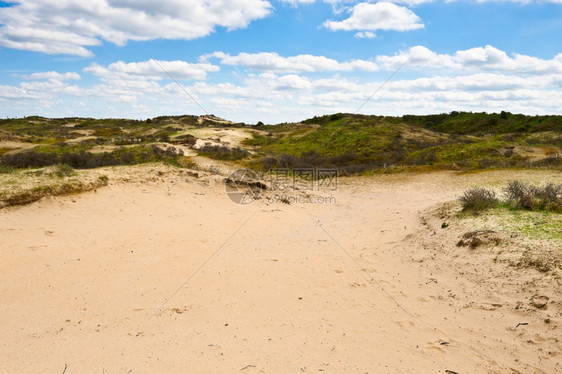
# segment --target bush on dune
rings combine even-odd
[[[505,199],[503,202],[498,199],[495,192],[479,187],[474,187],[465,191],[459,198],[459,200],[464,211],[481,211],[501,204],[513,209],[536,210],[544,210],[558,212],[562,212],[562,184],[557,184],[550,182],[541,187],[525,183],[517,180],[509,181],[507,186],[503,188],[503,192]]]
[[[492,191],[479,187],[475,187],[465,191],[459,199],[464,210],[468,210],[479,211],[487,209],[497,205],[498,204],[498,200],[494,191]]]
[[[42,152],[34,149],[7,155],[0,157],[0,166],[7,168],[11,167],[20,169],[27,168],[39,168],[53,165],[62,164],[78,169],[87,169],[110,166],[123,165],[130,165],[143,163],[169,160],[178,156],[177,151],[172,147],[166,149],[162,149],[156,146],[149,147],[145,146],[127,148],[119,148],[111,152],[94,153],[82,150],[76,151],[69,151],[64,149],[60,152]]]
[[[540,210],[562,211],[562,184],[555,184],[551,182],[542,187],[539,187],[524,183],[517,180],[509,182],[507,187],[504,188],[504,192],[510,204],[517,209]]]
[[[231,148],[225,146],[219,145],[205,145],[198,149],[199,153],[214,159],[223,160],[239,160],[245,158],[251,154],[249,152],[239,147]]]

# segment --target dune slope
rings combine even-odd
[[[337,191],[316,192],[336,199],[324,204],[268,204],[265,198],[247,206],[236,205],[225,194],[221,176],[194,176],[143,165],[124,182],[111,175],[108,187],[80,195],[44,199],[28,206],[0,211],[0,314],[0,373],[62,373],[67,363],[66,373],[165,373],[177,372],[258,373],[322,372],[331,373],[553,373],[560,369],[559,313],[550,306],[551,324],[542,324],[535,315],[508,307],[464,308],[469,302],[488,303],[492,295],[480,295],[471,285],[474,280],[450,269],[452,253],[438,255],[422,245],[433,231],[421,222],[420,213],[442,202],[455,199],[463,189],[474,184],[513,179],[516,175],[511,171],[459,175],[447,172],[340,179]],[[559,172],[524,172],[517,176],[526,179],[559,179]],[[512,305],[504,299],[515,296],[507,293],[497,295],[496,305]],[[514,328],[520,321],[531,323]]]

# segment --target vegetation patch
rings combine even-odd
[[[439,115],[391,117],[338,114],[313,118],[300,123],[258,127],[262,131],[255,133],[253,138],[246,140],[244,144],[255,147],[257,156],[253,165],[266,170],[275,166],[338,168],[342,175],[395,168],[404,170],[425,166],[440,169],[540,168],[558,169],[562,167],[561,116],[535,116],[513,115],[506,112],[499,114],[453,112]],[[531,143],[539,152],[532,157],[521,151]]]
[[[178,154],[177,150],[172,147],[165,149],[153,145],[151,146],[139,146],[122,148],[118,148],[111,152],[95,153],[79,149],[75,149],[63,147],[38,147],[28,150],[3,156],[0,160],[0,165],[19,169],[28,168],[38,168],[53,165],[64,164],[77,169],[88,169],[100,167],[122,165],[131,165],[161,161],[169,161],[176,158]]]
[[[211,158],[219,160],[240,160],[246,158],[251,154],[248,151],[238,147],[232,148],[224,146],[218,145],[204,145],[198,149],[198,154]]]
[[[465,191],[459,199],[463,210],[481,211],[498,205],[498,200],[494,191],[489,190],[479,187],[475,187]]]
[[[507,186],[503,188],[504,200],[499,200],[494,191],[479,187],[474,187],[465,191],[459,198],[463,210],[476,212],[485,210],[493,207],[500,206],[514,210],[526,210],[549,211],[562,213],[562,184],[557,184],[550,182],[542,186],[537,186],[516,180],[509,182]]]
[[[145,120],[76,118],[47,118],[34,116],[16,119],[0,119],[0,139],[22,146],[8,149],[6,145],[0,148],[0,165],[17,168],[40,167],[59,164],[66,164],[76,169],[115,165],[128,165],[157,161],[179,165],[180,151],[172,155],[162,144],[194,148],[201,129],[252,129],[252,138],[243,140],[240,147],[227,147],[221,144],[204,146],[198,150],[199,154],[215,159],[238,162],[246,166],[264,171],[274,168],[337,168],[342,175],[391,170],[446,169],[464,170],[499,168],[541,168],[562,170],[562,116],[528,116],[504,112],[496,114],[458,112],[422,116],[410,115],[399,117],[357,115],[341,113],[307,119],[303,122],[266,125],[260,122],[256,126],[230,122],[211,115],[201,116],[163,116]],[[25,151],[32,144],[35,149]]]
[[[562,270],[562,213],[562,184],[556,184],[551,182],[538,186],[515,180],[503,187],[500,199],[493,191],[477,187],[465,191],[459,200],[463,209],[458,216],[463,222],[461,226],[473,228],[472,230],[464,233],[456,245],[473,249],[483,247],[496,252],[494,261],[501,261],[518,268],[532,268],[541,272],[550,272],[556,270]],[[468,212],[480,214],[465,214]]]
[[[10,207],[9,206],[29,204],[47,196],[54,196],[80,193],[96,189],[108,185],[108,177],[104,175],[96,176],[91,176],[79,175],[71,168],[65,165],[56,165],[56,166],[43,169],[38,169],[30,171],[15,171],[10,174],[0,175],[0,208]]]

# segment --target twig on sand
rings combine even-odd
[[[460,373],[450,370],[445,370],[446,373],[451,374],[458,374]]]
[[[68,364],[65,363],[65,366],[63,371],[62,374],[66,374],[65,373],[68,367]]]
[[[526,322],[522,322],[524,323],[519,323],[516,325],[514,329],[517,329],[517,327],[522,326],[528,325],[528,323]]]
[[[249,368],[254,368],[257,366],[253,365],[246,365],[246,366],[239,370],[241,370],[241,371],[245,370]]]

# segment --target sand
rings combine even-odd
[[[32,205],[0,210],[0,373],[63,373],[98,373],[553,373],[561,370],[560,304],[550,305],[546,311],[512,308],[519,296],[502,264],[486,264],[504,277],[500,292],[487,292],[483,284],[454,267],[468,252],[437,252],[427,246],[436,228],[419,218],[441,202],[454,200],[466,186],[496,183],[515,178],[560,180],[560,172],[492,172],[459,175],[451,172],[339,179],[338,191],[315,192],[331,199],[324,204],[268,204],[266,198],[245,206],[234,204],[225,194],[221,176],[200,172],[197,177],[158,166],[115,169],[108,186],[85,194],[44,199]],[[445,246],[454,246],[459,233],[438,233]],[[464,262],[465,266],[479,268],[479,256]],[[542,290],[559,302],[560,289]],[[542,321],[548,314],[550,324]]]

